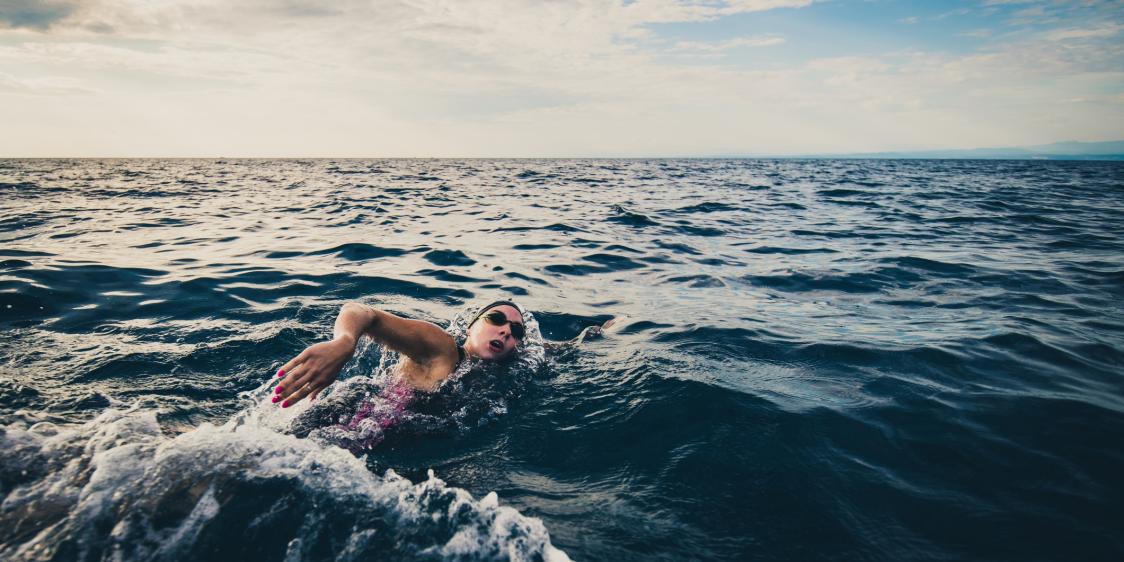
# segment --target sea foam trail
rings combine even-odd
[[[0,463],[0,560],[110,559],[115,560],[270,559],[301,560],[570,560],[565,553],[553,547],[542,522],[499,504],[495,492],[475,500],[467,491],[447,485],[430,471],[427,479],[415,484],[389,470],[382,477],[369,471],[362,460],[339,448],[277,432],[256,415],[240,415],[220,427],[208,423],[170,438],[161,431],[154,409],[109,409],[85,424],[62,428],[46,421],[29,427],[5,426],[0,434],[0,448],[7,451]]]

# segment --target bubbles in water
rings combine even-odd
[[[503,414],[544,361],[545,354],[535,317],[523,312],[528,334],[515,361],[490,365],[470,358],[434,393],[394,395],[396,354],[366,341],[336,384],[317,401],[282,410],[269,401],[272,379],[242,396],[247,406],[222,426],[207,424],[173,437],[165,434],[153,409],[112,403],[98,418],[79,426],[61,426],[48,422],[0,427],[0,530],[0,560],[177,560],[206,559],[221,551],[223,558],[258,560],[417,560],[568,560],[565,554],[552,547],[543,523],[500,505],[494,492],[477,501],[466,491],[446,485],[432,473],[417,485],[389,470],[382,476],[372,473],[365,460],[351,453],[369,450],[395,431],[413,434],[466,430]],[[474,310],[466,310],[450,326],[450,332],[461,341]],[[354,424],[357,412],[365,409],[367,417]]]
[[[7,452],[0,463],[3,501],[0,511],[0,558],[7,560],[50,559],[184,560],[210,558],[216,551],[231,559],[442,560],[568,560],[565,554],[552,547],[542,523],[499,504],[494,493],[476,501],[466,491],[447,486],[431,472],[425,481],[414,484],[390,471],[381,477],[368,471],[363,461],[342,449],[279,433],[243,415],[222,426],[206,425],[174,437],[165,436],[158,426],[155,411],[111,409],[85,425],[65,428],[40,423],[30,428],[7,426],[0,435],[0,446]]]

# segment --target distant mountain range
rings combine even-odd
[[[1029,159],[1052,160],[1124,160],[1124,141],[1090,142],[1067,141],[1043,145],[1016,147],[890,152],[825,154],[796,156],[792,157],[837,158],[934,159]]]

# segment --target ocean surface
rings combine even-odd
[[[0,560],[15,560],[1122,560],[1124,550],[1124,163],[1105,162],[825,160],[0,160]],[[374,403],[392,378],[396,355],[366,342],[324,398],[283,410],[269,402],[273,371],[311,344],[328,339],[340,305],[354,300],[455,330],[477,306],[510,297],[532,312],[543,338],[563,341],[613,317],[619,320],[605,335],[519,364],[460,377],[396,415],[401,422],[366,440],[336,428],[363,403]]]

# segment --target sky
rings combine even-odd
[[[285,0],[0,0],[0,157],[634,157],[797,154],[1024,146],[1071,140],[1104,141],[1124,139],[1124,0],[689,0],[339,0],[320,2]]]

